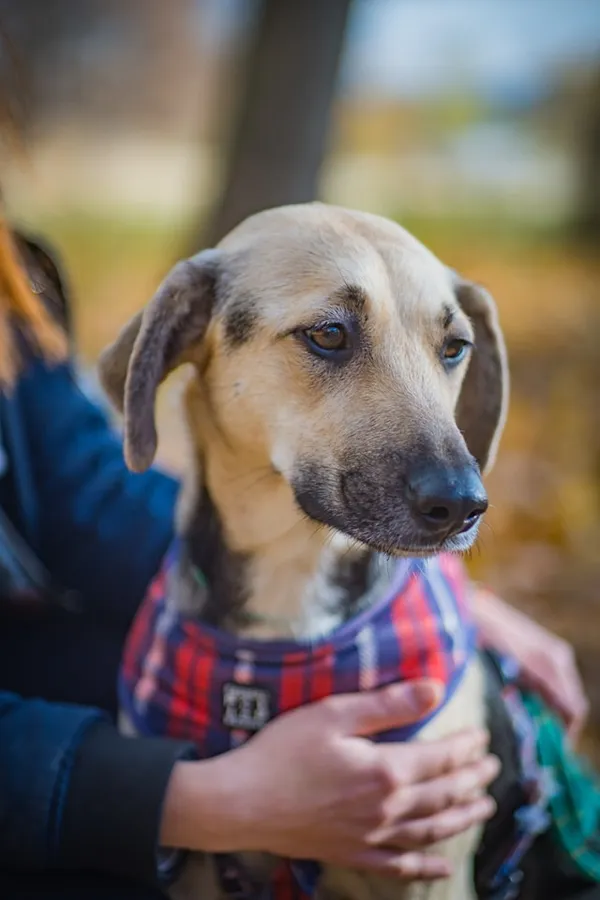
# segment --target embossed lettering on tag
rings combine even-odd
[[[258,687],[238,684],[229,682],[224,684],[222,693],[223,705],[222,721],[227,728],[240,729],[251,731],[258,731],[271,719],[271,698],[269,692],[265,689]]]

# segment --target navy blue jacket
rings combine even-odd
[[[8,465],[0,480],[0,505],[60,585],[80,594],[82,610],[76,613],[54,610],[25,622],[4,608],[0,616],[0,870],[86,869],[120,874],[149,882],[159,879],[156,853],[162,801],[175,760],[194,755],[189,745],[165,740],[130,740],[119,735],[113,723],[115,677],[122,641],[134,612],[171,539],[176,482],[156,472],[133,476],[125,467],[120,443],[101,410],[82,393],[68,364],[49,369],[32,359],[10,397],[0,397],[0,440]]]

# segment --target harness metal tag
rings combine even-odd
[[[228,682],[223,685],[222,696],[223,707],[222,716],[222,722],[227,728],[256,732],[263,728],[272,716],[272,703],[269,691],[264,688]]]

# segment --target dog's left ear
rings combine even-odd
[[[215,298],[219,253],[210,249],[177,264],[170,272],[146,307],[125,326],[113,344],[104,351],[98,363],[99,376],[103,387],[115,407],[124,414],[125,458],[130,469],[139,472],[146,470],[153,462],[157,447],[157,438],[155,422],[155,401],[158,387],[170,372],[186,361],[186,351],[203,339],[211,319]]]
[[[499,323],[494,300],[484,288],[463,280],[453,272],[454,290],[461,307],[472,323],[475,334],[474,346],[462,387],[456,410],[457,423],[463,434],[470,452],[476,459],[482,471],[489,470],[493,464],[506,416],[508,402],[509,382],[506,347]]]

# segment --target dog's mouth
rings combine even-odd
[[[477,537],[480,521],[479,516],[465,522],[459,531],[434,536],[419,531],[411,521],[409,513],[398,504],[394,516],[387,510],[383,510],[380,515],[372,514],[366,516],[349,509],[336,509],[334,504],[324,503],[318,491],[294,490],[297,504],[305,516],[315,523],[346,536],[378,553],[393,557],[429,557],[444,553],[465,553],[471,549]]]
[[[358,540],[373,550],[391,557],[402,557],[427,558],[443,553],[454,553],[458,554],[467,553],[474,545],[478,532],[478,524],[473,524],[457,535],[453,535],[445,540],[434,543],[428,543],[412,540],[403,541],[402,543],[390,542],[376,538],[369,539],[366,535],[348,534],[348,536]]]
[[[421,556],[425,557],[439,554],[440,553],[466,553],[472,548],[476,540],[479,529],[479,522],[474,522],[465,526],[458,534],[452,535],[442,541],[424,546],[418,543],[407,546],[394,550],[390,548],[388,551],[389,555],[414,556]]]

